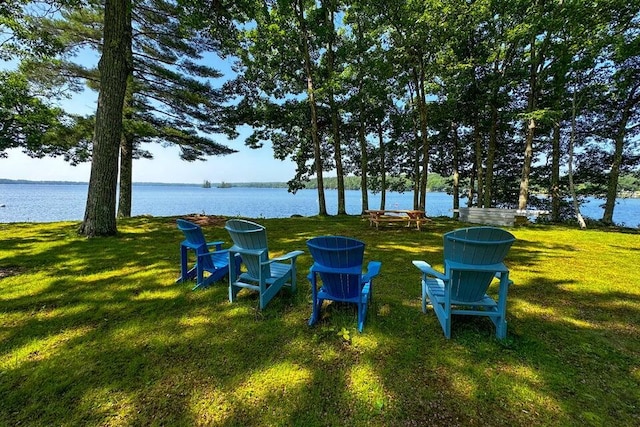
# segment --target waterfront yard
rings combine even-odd
[[[507,258],[514,284],[509,292],[507,340],[496,341],[492,323],[485,318],[454,318],[451,340],[446,340],[433,312],[420,312],[420,275],[410,262],[418,258],[442,269],[442,234],[462,225],[449,218],[437,218],[419,231],[393,225],[377,230],[358,217],[258,219],[267,229],[273,256],[297,249],[305,250],[298,263],[298,292],[294,295],[285,290],[260,312],[254,294],[242,292],[237,303],[229,304],[224,281],[202,291],[191,291],[191,284],[178,284],[180,234],[173,218],[141,217],[120,221],[118,237],[87,240],[76,235],[77,222],[38,224],[0,224],[0,425],[311,425],[494,425],[631,426],[640,424],[640,241],[638,230],[606,229],[581,231],[573,227],[533,225],[509,229],[518,238]],[[382,260],[382,272],[375,284],[374,297],[362,335],[356,332],[355,308],[334,304],[315,328],[306,326],[311,309],[307,272],[312,262],[304,241],[323,234],[347,235],[366,241],[365,260]],[[207,239],[230,241],[220,218],[204,224]]]

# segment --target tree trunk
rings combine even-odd
[[[468,200],[467,204],[468,208],[473,206],[473,202],[475,190],[474,191],[475,183],[475,175],[476,177],[475,170],[474,170],[471,171],[470,182],[468,192]],[[475,169],[475,166],[472,167]]]
[[[607,196],[602,221],[606,224],[613,224],[613,215],[618,191],[618,184],[623,157],[624,147],[624,141],[626,136],[628,123],[632,116],[632,111],[640,99],[640,95],[636,93],[640,85],[636,83],[636,86],[631,89],[622,111],[622,114],[618,126],[618,130],[614,139],[614,150],[613,159],[607,190]]]
[[[453,153],[453,163],[452,165],[453,169],[452,173],[453,183],[453,207],[454,211],[453,216],[454,220],[459,218],[459,214],[458,210],[460,206],[460,180],[459,169],[460,159],[459,157],[460,151],[458,135],[458,127],[457,123],[451,123],[452,131]]]
[[[119,185],[118,218],[126,218],[131,217],[132,195],[132,174],[133,152],[133,140],[131,135],[123,135],[120,147],[120,178]]]
[[[319,215],[323,216],[327,215],[326,203],[324,191],[323,174],[323,165],[318,126],[317,109],[315,98],[313,78],[307,31],[304,14],[304,5],[302,1],[298,0],[294,6],[300,8],[296,10],[301,32],[301,41],[303,50],[305,71],[307,82],[307,91],[311,117],[311,133],[314,149],[314,159],[317,181],[318,201]]]
[[[430,149],[427,130],[427,121],[426,98],[424,83],[425,78],[423,61],[420,57],[420,74],[418,96],[418,102],[420,117],[420,127],[422,151],[422,170],[420,178],[420,195],[418,209],[426,211],[426,194],[428,174],[429,158],[429,153]]]
[[[90,178],[84,219],[78,231],[82,235],[89,237],[113,235],[117,233],[116,216],[116,198],[118,174],[118,151],[122,133],[123,105],[128,75],[132,65],[129,61],[131,48],[131,7],[130,0],[106,0],[104,18],[104,39],[102,56],[98,65],[100,73],[100,87],[96,117]]]
[[[524,159],[520,187],[518,205],[518,209],[523,210],[527,209],[529,188],[529,181],[533,155],[533,141],[536,125],[535,119],[530,119],[527,128],[527,133],[525,146]]]
[[[488,208],[493,206],[493,195],[492,190],[494,169],[495,159],[497,148],[498,113],[496,105],[492,102],[491,109],[491,121],[487,151],[486,167],[484,183],[484,189],[483,193],[484,199],[484,207]]]
[[[533,143],[536,126],[536,120],[531,116],[528,121],[525,143],[524,159],[520,185],[518,205],[518,209],[523,210],[527,209],[529,190],[529,182],[531,167],[533,156]],[[537,77],[536,44],[536,39],[534,35],[531,41],[530,62],[529,90],[528,99],[528,106],[527,110],[529,114],[533,113],[536,107]]]
[[[420,169],[420,158],[421,154],[420,149],[420,137],[418,129],[418,124],[416,123],[415,116],[412,116],[412,121],[414,136],[414,144],[413,181],[413,209],[418,209],[419,205],[419,191]],[[410,95],[410,99],[414,100],[414,96],[411,84],[408,85]],[[413,72],[414,82],[417,86],[417,77],[414,68]]]
[[[368,183],[367,179],[368,171],[368,162],[367,145],[365,132],[364,113],[361,105],[359,129],[358,130],[358,136],[361,152],[361,187],[362,209],[362,215],[369,209],[368,192]]]
[[[506,55],[503,61],[504,66],[502,73],[500,70],[500,57],[496,58],[493,65],[493,74],[501,77],[495,80],[492,86],[492,93],[490,105],[491,113],[491,121],[489,133],[489,138],[487,150],[486,169],[484,184],[484,207],[493,207],[494,203],[493,190],[493,183],[495,159],[498,145],[499,113],[498,111],[500,82],[504,75],[507,66],[506,64],[508,55]]]
[[[561,198],[560,189],[560,159],[561,155],[560,148],[560,123],[556,122],[553,127],[552,148],[551,183],[551,216],[553,222],[560,222],[560,217]]]
[[[620,123],[618,132],[614,140],[614,150],[612,163],[608,181],[607,192],[602,220],[602,222],[609,225],[613,225],[613,215],[618,191],[617,191],[621,165],[622,165],[625,131],[627,120],[624,120]]]
[[[134,136],[127,131],[127,122],[132,119],[133,85],[133,74],[130,73],[127,80],[127,88],[123,105],[123,130],[120,147],[120,167],[119,194],[117,218],[126,218],[131,217],[132,195],[132,174],[134,143]],[[131,51],[130,61],[133,63],[133,55]]]
[[[568,173],[569,188],[572,198],[572,202],[575,214],[579,225],[581,229],[586,229],[586,224],[581,214],[579,204],[577,198],[573,177],[573,163],[576,127],[576,90],[574,86],[572,101],[572,110],[571,131],[569,143]]]
[[[383,130],[382,125],[378,124],[378,131],[380,151],[381,182],[381,190],[380,209],[384,211],[386,204],[386,148],[384,143],[383,134]]]
[[[483,151],[482,137],[479,126],[480,126],[479,121],[478,115],[476,112],[474,119],[474,135],[476,172],[477,182],[477,200],[476,207],[483,207],[484,198],[483,197],[484,184],[482,159],[483,159]]]
[[[337,107],[335,102],[335,98],[333,88],[333,81],[335,74],[334,66],[334,61],[333,41],[335,33],[334,22],[334,9],[331,5],[331,9],[325,18],[330,29],[330,37],[327,49],[327,57],[329,77],[329,102],[331,117],[334,151],[334,159],[336,168],[337,180],[337,203],[338,201],[337,212],[338,215],[346,215],[346,205],[344,179],[344,173],[342,159],[342,153],[340,133],[340,126]],[[363,177],[366,175],[363,172]]]
[[[537,35],[532,35],[530,45],[530,62],[529,89],[527,111],[530,115],[528,122],[525,146],[524,159],[519,195],[518,208],[523,210],[527,208],[529,192],[529,181],[533,156],[533,145],[537,123],[533,115],[536,111],[539,88],[538,81],[538,67],[541,67],[545,61],[545,52],[550,43],[552,37],[550,32],[548,32],[539,49],[536,48],[537,39]]]

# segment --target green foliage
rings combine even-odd
[[[220,71],[203,63],[202,56],[211,52],[210,40],[202,36],[203,23],[196,24],[185,16],[186,11],[178,5],[167,1],[136,2],[132,17],[134,30],[132,50],[133,70],[123,111],[125,136],[133,140],[136,148],[143,143],[159,142],[165,144],[174,144],[181,148],[181,159],[189,161],[202,160],[208,155],[225,155],[236,151],[212,139],[212,134],[221,133],[231,137],[238,136],[234,129],[225,123],[225,109],[222,104],[227,100],[220,90],[213,87],[211,82],[223,76]],[[49,33],[62,41],[66,48],[59,61],[38,64],[43,74],[34,78],[48,78],[52,74],[62,74],[83,82],[92,90],[99,90],[97,62],[87,63],[87,49],[99,56],[101,49],[103,14],[102,5],[92,4],[77,8],[66,8],[57,18],[42,20],[41,24]],[[150,157],[149,153],[137,150],[136,157]]]
[[[343,170],[360,178],[359,185],[346,176],[345,188],[393,189],[421,192],[423,183],[434,189],[434,178],[425,176],[425,171],[459,177],[458,193],[472,192],[472,203],[489,205],[514,204],[520,195],[542,191],[564,199],[569,193],[566,177],[557,178],[568,169],[569,140],[576,144],[575,181],[585,193],[607,196],[612,210],[620,175],[636,173],[640,166],[638,113],[640,72],[638,54],[640,0],[564,2],[493,1],[398,2],[326,1],[261,2],[161,1],[135,1],[134,81],[124,114],[126,131],[140,142],[161,141],[181,145],[185,161],[228,152],[211,137],[218,133],[234,136],[234,126],[248,125],[253,131],[245,143],[255,149],[271,143],[276,158],[293,160],[297,172],[288,183],[291,190],[312,186],[319,173],[336,176]],[[44,62],[58,73],[34,69],[48,84],[60,83],[60,76],[74,88],[80,78],[96,89],[95,63],[83,67],[68,60],[84,49],[100,50],[101,2],[55,2],[63,7],[57,20],[34,20],[22,2],[2,4],[0,26],[15,32],[16,37],[1,45],[3,57],[18,55],[16,40],[25,40],[26,57],[48,57],[65,46],[64,57]],[[209,64],[220,59],[233,62],[233,74],[223,76]],[[524,140],[532,143],[531,152],[525,152]],[[341,186],[328,178],[328,188]],[[76,151],[69,158],[86,159]],[[218,90],[219,77],[228,81]]]
[[[445,192],[451,188],[449,181],[445,178],[436,173],[430,173],[427,185],[428,191],[439,192]],[[412,183],[409,179],[401,177],[391,177],[387,179],[388,189],[401,192],[410,191],[412,187]],[[345,190],[361,190],[361,178],[356,176],[345,176],[344,179]],[[325,189],[337,189],[337,177],[324,177],[324,185]],[[305,184],[305,188],[312,189],[317,188],[317,179],[312,179],[307,183]]]
[[[637,231],[609,229],[585,230],[556,226],[517,227],[511,230],[517,239],[506,260],[514,282],[509,291],[507,340],[497,342],[493,325],[487,318],[454,317],[451,340],[446,340],[433,313],[421,314],[419,274],[410,261],[421,258],[442,270],[442,234],[462,225],[452,220],[438,217],[421,231],[394,226],[377,231],[357,216],[260,220],[269,230],[270,251],[276,256],[295,249],[305,249],[305,241],[314,236],[330,234],[351,236],[366,242],[365,259],[383,261],[363,334],[355,332],[356,308],[342,304],[329,304],[316,327],[306,325],[311,311],[307,273],[312,261],[308,253],[298,259],[298,294],[283,291],[262,311],[258,311],[256,295],[241,291],[237,302],[230,305],[225,281],[194,293],[191,284],[175,284],[179,269],[178,243],[183,239],[172,218],[132,218],[119,222],[119,236],[89,240],[75,235],[76,223],[0,224],[0,394],[2,398],[0,425],[348,425],[532,425],[635,425],[640,394],[640,333],[640,293],[636,269],[610,266],[635,266],[640,246]],[[203,229],[209,240],[229,240],[222,219],[213,218]]]
[[[55,137],[68,133],[70,119],[61,109],[47,103],[33,93],[33,89],[23,74],[19,72],[0,71],[0,157],[6,156],[6,150],[13,148],[20,148],[26,153],[34,157],[42,157],[49,154],[57,155],[64,151],[66,142]]]
[[[13,0],[0,2],[0,60],[7,61],[13,60],[17,57],[49,57],[60,52],[64,47],[60,41],[50,36],[38,23],[37,17],[50,16],[54,14],[58,7],[65,5],[76,5],[82,0],[60,0],[48,1]]]
[[[636,175],[627,174],[620,177],[618,190],[621,192],[636,192],[636,193],[640,192],[640,177]]]

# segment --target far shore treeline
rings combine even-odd
[[[202,184],[196,183],[170,183],[148,182],[136,182],[132,185],[165,186],[200,186],[207,188],[249,187],[254,188],[288,188],[288,182],[222,182],[218,183],[205,180]],[[627,198],[640,198],[640,180],[632,175],[625,175],[620,178],[618,197]],[[432,173],[429,177],[427,192],[439,192],[452,193],[451,179]],[[25,180],[0,179],[0,184],[36,184],[59,185],[86,185],[88,182],[74,181],[55,181],[45,180],[39,181]],[[390,178],[389,188],[399,192],[407,192],[411,190],[411,181],[407,179]],[[361,190],[361,181],[359,177],[353,176],[345,176],[344,181],[345,190]],[[324,177],[324,188],[330,190],[338,189],[337,177]],[[317,179],[312,179],[304,185],[304,189],[317,189]],[[542,188],[538,194],[545,194]],[[580,185],[587,188],[589,183]]]

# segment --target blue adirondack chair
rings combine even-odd
[[[177,226],[184,234],[185,240],[181,242],[181,275],[176,282],[183,282],[197,277],[196,284],[193,289],[203,288],[223,278],[229,272],[229,256],[228,251],[222,249],[223,241],[207,242],[200,226],[186,220],[178,219]],[[196,257],[195,265],[191,268],[188,268],[188,250],[194,250]],[[236,263],[239,267],[241,260]],[[210,252],[210,248],[215,249]],[[204,273],[208,273],[206,277]]]
[[[243,288],[259,291],[259,308],[263,309],[283,286],[289,286],[292,292],[296,292],[296,258],[305,252],[301,251],[292,251],[282,256],[270,259],[269,255],[266,230],[262,225],[245,220],[233,219],[226,222],[226,228],[234,244],[229,250],[230,258],[229,293],[229,300],[233,303],[236,299],[237,293]],[[240,255],[246,268],[246,272],[239,273],[235,267],[235,255]]]
[[[362,332],[367,311],[368,304],[372,297],[373,289],[372,279],[378,275],[382,264],[377,261],[369,261],[366,274],[362,274],[362,270],[365,244],[357,239],[339,236],[322,236],[308,240],[307,245],[314,260],[308,276],[311,283],[312,299],[313,307],[309,325],[313,325],[318,321],[324,299],[357,304],[358,314],[358,331]],[[318,290],[318,275],[323,285]]]
[[[509,271],[503,261],[515,239],[511,233],[496,227],[471,227],[452,231],[444,235],[444,259],[445,273],[438,272],[424,261],[413,261],[414,265],[422,272],[422,310],[426,313],[427,300],[430,302],[447,338],[451,337],[451,323],[452,315],[488,316],[495,325],[497,338],[504,339],[507,331],[506,312],[507,293],[510,285]],[[485,293],[494,278],[499,279],[498,302]]]

